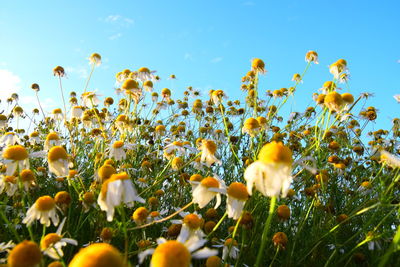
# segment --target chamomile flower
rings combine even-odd
[[[57,177],[65,177],[69,175],[69,164],[68,155],[65,149],[61,146],[54,146],[49,150],[48,155],[49,172],[54,173]]]
[[[254,137],[260,133],[261,127],[257,119],[253,118],[248,118],[244,123],[243,127],[242,128],[242,133],[246,133],[250,135],[252,137]]]
[[[20,139],[16,133],[12,132],[6,132],[0,139],[0,145],[11,146],[9,145],[21,144],[21,143]]]
[[[2,156],[4,160],[4,163],[7,169],[6,171],[6,175],[13,175],[17,169],[18,167],[20,170],[25,169],[29,169],[29,155],[27,151],[24,146],[18,145],[13,145],[6,147],[3,151]]]
[[[201,162],[204,162],[209,168],[214,163],[221,165],[222,163],[220,160],[215,157],[217,146],[214,141],[210,140],[203,139],[201,142],[200,151],[201,149]]]
[[[247,189],[249,194],[251,195],[253,186],[265,196],[279,196],[280,192],[284,198],[285,197],[289,189],[292,179],[291,173],[293,160],[292,157],[292,151],[280,142],[273,141],[273,142],[266,144],[261,150],[258,156],[258,160],[249,165],[245,170],[244,177],[247,183]]]
[[[47,151],[52,147],[55,146],[59,146],[61,145],[61,141],[59,136],[58,133],[54,132],[50,132],[46,137],[44,144],[44,150]]]
[[[132,201],[137,201],[141,203],[145,203],[145,200],[143,198],[139,197],[136,191],[130,178],[126,172],[121,172],[123,173],[114,174],[107,180],[103,184],[97,201],[101,209],[102,210],[107,212],[107,221],[113,221],[114,211],[115,207],[120,205],[120,204],[124,203],[128,206],[133,206]]]
[[[96,91],[91,91],[93,92],[84,92],[81,97],[82,101],[83,101],[83,105],[86,107],[92,108],[100,104],[100,99],[97,97],[101,96],[97,94]]]
[[[40,220],[40,223],[46,225],[44,226],[49,227],[52,221],[54,226],[57,226],[59,222],[59,218],[56,211],[56,205],[55,201],[52,197],[48,196],[43,196],[38,198],[35,202],[29,209],[25,217],[22,222],[28,226],[29,226],[36,220]]]
[[[95,243],[81,249],[73,258],[69,264],[69,267],[93,267],[102,266],[123,267],[127,267],[127,263],[124,263],[124,259],[120,252],[116,248],[109,244],[105,243]]]
[[[7,196],[13,196],[17,189],[18,189],[17,178],[18,177],[12,176],[2,176],[4,177],[0,178],[0,194],[4,191],[6,192]]]
[[[199,238],[197,239],[202,239],[205,235],[201,228],[204,224],[204,220],[202,219],[201,215],[194,213],[181,213],[181,216],[183,216],[183,220],[173,220],[172,223],[175,224],[181,224],[182,226],[178,238],[177,236],[177,241],[182,242],[182,243],[194,237]]]
[[[233,259],[237,259],[238,256],[240,251],[238,247],[238,242],[235,240],[231,238],[229,238],[224,242],[223,249],[223,253],[222,258],[224,261],[228,259],[228,257]]]
[[[196,182],[192,181],[193,184],[197,183],[198,184],[195,188],[192,193],[193,199],[193,203],[197,203],[201,209],[202,208],[205,207],[215,196],[216,198],[216,203],[215,208],[219,207],[219,206],[221,202],[221,198],[220,193],[224,193],[226,192],[225,187],[225,183],[224,185],[223,181],[213,177],[207,177],[203,179],[202,178],[201,182]]]
[[[227,189],[227,210],[228,216],[229,218],[233,218],[235,220],[239,219],[242,213],[245,204],[247,199],[249,198],[249,194],[248,193],[245,185],[239,182],[232,182]]]
[[[90,64],[94,64],[96,66],[100,66],[101,64],[101,55],[97,53],[93,53],[89,58],[89,60]]]
[[[181,242],[177,240],[168,240],[161,238],[157,239],[158,246],[154,249],[148,249],[140,253],[139,254],[139,263],[141,264],[148,255],[152,255],[150,266],[152,267],[191,266],[191,259],[201,259],[210,257],[218,254],[217,250],[210,249],[206,247],[202,249],[199,249],[208,241],[204,239],[199,239],[194,237],[184,242]]]
[[[39,136],[39,133],[35,131],[31,133],[29,137],[30,144],[32,145],[39,144],[41,140]]]
[[[57,230],[56,233],[50,233],[45,236],[41,239],[40,246],[43,253],[51,258],[56,260],[61,259],[64,255],[63,250],[62,252],[62,247],[68,245],[66,244],[70,244],[75,246],[79,245],[78,244],[76,240],[69,238],[64,238],[62,235],[62,229],[64,225],[66,218],[64,218]]]
[[[34,242],[25,240],[15,246],[10,252],[7,259],[7,266],[12,267],[33,267],[38,266],[41,261],[42,257],[42,255],[39,246]]]
[[[126,154],[125,149],[126,148],[129,146],[122,141],[115,141],[111,146],[110,144],[109,152],[109,156],[110,158],[114,158],[116,160],[123,160],[126,158]]]

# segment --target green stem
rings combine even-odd
[[[276,196],[273,196],[271,199],[270,203],[270,207],[266,223],[265,224],[264,229],[262,234],[261,245],[258,252],[255,267],[261,266],[262,257],[266,246],[269,232],[270,226],[274,212],[276,201]]]

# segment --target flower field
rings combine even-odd
[[[101,56],[95,52],[89,57],[90,75],[80,92],[69,92],[62,86],[67,74],[62,66],[53,68],[53,74],[59,85],[59,108],[49,111],[42,109],[40,81],[30,86],[38,98],[34,111],[24,109],[15,93],[1,105],[0,124],[1,165],[0,172],[0,266],[20,267],[41,266],[101,267],[138,266],[164,267],[199,266],[400,266],[400,248],[400,118],[393,119],[391,129],[371,129],[379,119],[379,107],[368,106],[369,94],[353,95],[349,89],[349,70],[346,60],[340,58],[327,69],[332,75],[331,81],[321,81],[321,89],[310,91],[309,98],[314,104],[304,109],[287,113],[301,83],[307,84],[307,73],[318,67],[318,52],[310,51],[305,54],[304,69],[293,75],[290,87],[266,92],[259,87],[259,81],[266,78],[267,67],[262,59],[253,59],[242,79],[241,89],[247,94],[246,99],[232,99],[228,91],[216,89],[205,95],[189,86],[182,95],[174,95],[174,88],[158,88],[159,79],[176,79],[175,75],[160,78],[155,71],[145,67],[134,70],[125,69],[115,75],[117,88],[112,96],[101,96],[90,89],[90,82],[101,62]]]

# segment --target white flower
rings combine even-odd
[[[224,193],[226,192],[225,187],[225,185],[222,180],[217,179],[213,177],[207,177],[198,182],[193,181],[190,183],[194,184],[198,184],[195,188],[192,193],[193,197],[193,203],[197,203],[201,209],[202,208],[205,207],[215,196],[216,198],[216,202],[215,209],[218,208],[221,202],[221,198],[220,193]]]
[[[227,213],[229,218],[233,218],[235,220],[239,219],[242,214],[245,203],[249,196],[249,195],[244,184],[237,182],[232,182],[227,189]]]
[[[21,143],[20,139],[16,133],[12,132],[6,132],[0,139],[0,144],[1,146],[5,145],[8,146],[12,145],[19,144]]]
[[[214,141],[210,140],[205,140],[205,139],[201,141],[201,145],[200,150],[202,151],[201,156],[201,162],[205,162],[208,167],[211,167],[212,163],[216,163],[220,165],[223,163],[220,160],[215,157],[217,146]]]
[[[126,143],[125,145],[123,141],[115,141],[111,146],[110,144],[109,153],[109,157],[111,158],[115,158],[115,160],[123,160],[127,157],[126,156],[125,148],[133,148],[127,144]]]
[[[398,103],[400,103],[400,94],[396,95],[393,96]]]
[[[29,161],[29,155],[27,151],[23,146],[19,145],[12,145],[5,148],[2,153],[3,161],[7,169],[6,170],[6,175],[10,176],[14,174],[18,167],[19,170],[25,169],[29,169],[30,166]]]
[[[127,206],[132,206],[132,201],[137,201],[145,204],[145,200],[138,196],[136,189],[135,189],[131,180],[126,172],[123,172],[118,174],[114,174],[107,180],[103,183],[102,188],[97,201],[101,209],[102,210],[107,212],[107,221],[113,221],[114,211],[115,207],[123,203],[127,204]]]
[[[95,93],[97,92],[94,91],[92,92],[86,92],[82,94],[81,98],[83,102],[83,105],[87,107],[92,108],[95,106],[99,105],[100,103],[99,96],[101,96]]]
[[[247,182],[247,189],[249,194],[251,195],[253,186],[265,196],[279,196],[280,192],[282,192],[282,197],[285,197],[289,189],[292,179],[291,173],[292,169],[292,154],[291,150],[280,142],[273,141],[262,148],[258,156],[258,160],[248,166],[244,173],[244,177]]]
[[[40,220],[40,223],[46,225],[44,226],[49,227],[51,222],[52,221],[55,226],[57,226],[59,222],[59,218],[56,212],[56,207],[55,202],[53,198],[49,196],[43,196],[38,198],[28,211],[26,216],[23,220],[22,222],[28,226],[29,226],[36,220]]]
[[[138,254],[139,260],[139,264],[143,263],[144,259],[149,255],[153,255],[151,261],[150,266],[154,267],[158,267],[161,263],[165,264],[161,266],[191,266],[191,259],[202,259],[219,254],[217,250],[210,249],[206,247],[202,249],[199,249],[208,241],[204,239],[198,239],[197,237],[193,237],[183,243],[177,240],[167,240],[163,238],[156,239],[158,244],[157,249],[149,249],[142,252]]]
[[[69,164],[68,155],[64,148],[61,146],[54,146],[49,150],[48,155],[48,159],[49,171],[54,174],[58,177],[65,177],[69,175]]]
[[[4,190],[7,194],[7,196],[13,196],[17,189],[18,189],[17,178],[18,177],[12,176],[2,176],[2,178],[0,180],[0,195]]]
[[[184,216],[183,220],[176,220],[170,221],[174,224],[182,224],[182,227],[179,235],[176,240],[182,243],[183,243],[192,238],[195,237],[199,239],[202,239],[205,235],[201,228],[203,221],[201,217],[201,215],[195,213],[191,213],[184,215],[184,212],[183,214]]]
[[[43,253],[53,259],[57,260],[61,259],[64,255],[62,249],[62,247],[67,245],[67,243],[77,246],[79,244],[76,240],[68,238],[63,238],[61,234],[66,218],[64,218],[57,230],[56,233],[50,233],[43,237],[40,243],[41,249]]]

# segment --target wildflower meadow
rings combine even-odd
[[[321,87],[309,91],[310,106],[303,110],[290,110],[299,87],[307,84],[307,74],[319,67],[317,51],[305,51],[304,68],[287,81],[288,87],[267,91],[259,86],[260,81],[268,78],[268,59],[252,58],[243,75],[241,89],[247,97],[235,100],[229,91],[217,88],[204,95],[194,87],[187,87],[180,96],[171,88],[160,88],[159,79],[176,79],[175,75],[160,78],[156,71],[148,67],[122,70],[115,74],[115,92],[109,95],[100,95],[92,89],[91,84],[102,61],[102,55],[95,53],[89,56],[88,76],[82,87],[72,91],[63,84],[69,72],[60,65],[48,70],[58,85],[57,109],[47,110],[43,109],[40,77],[32,83],[36,108],[27,111],[16,93],[1,103],[0,113],[0,265],[14,267],[50,266],[95,267],[149,266],[160,267],[208,266],[400,266],[400,230],[399,221],[400,199],[400,118],[395,118],[388,129],[370,128],[380,119],[379,108],[369,105],[369,93],[353,94],[350,88],[348,61],[339,58],[326,69],[332,79],[320,81]]]

